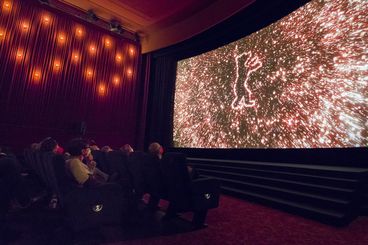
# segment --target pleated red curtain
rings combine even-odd
[[[16,145],[27,144],[47,136],[52,136],[61,141],[65,141],[76,135],[74,126],[83,121],[87,126],[87,136],[103,143],[117,146],[124,143],[134,143],[135,139],[139,101],[138,68],[140,57],[140,47],[138,43],[116,36],[59,12],[46,9],[39,4],[25,1],[9,1],[5,0],[1,2],[0,23],[0,144]]]

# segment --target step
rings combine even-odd
[[[196,162],[203,163],[201,164],[207,163],[211,165],[219,165],[224,166],[224,164],[229,165],[233,167],[250,167],[260,169],[264,169],[281,170],[291,172],[313,173],[324,174],[328,174],[333,173],[337,176],[354,176],[356,177],[368,173],[368,168],[349,167],[333,166],[306,164],[297,164],[281,163],[261,162],[247,161],[231,160],[217,159],[195,158],[188,158],[188,162],[195,164]]]
[[[294,201],[285,200],[281,198],[273,197],[256,193],[249,191],[245,191],[227,187],[222,186],[223,194],[228,194],[234,196],[244,199],[257,202],[295,214],[314,219],[327,224],[338,226],[342,226],[348,224],[352,219],[351,215],[347,213],[334,211],[329,209],[325,209],[311,205],[303,203],[299,203]]]
[[[368,216],[368,203],[364,204],[363,204],[360,209],[360,215],[367,216]]]
[[[308,203],[312,204],[316,206],[329,207],[341,210],[349,209],[351,202],[348,198],[343,199],[341,198],[335,198],[324,195],[313,194],[295,191],[287,189],[270,186],[245,182],[241,181],[232,180],[216,177],[212,177],[221,181],[221,186],[241,190],[251,191],[269,196],[272,196],[284,199],[297,200],[304,203]],[[204,175],[204,177],[210,177],[212,176],[208,176]]]
[[[243,174],[247,174],[256,176],[269,177],[274,177],[291,180],[296,180],[320,184],[335,186],[350,188],[355,187],[360,183],[357,179],[341,178],[325,176],[321,176],[302,173],[285,172],[281,171],[269,170],[262,170],[258,169],[244,168],[224,166],[214,166],[203,164],[192,164],[198,171],[204,170],[217,171],[226,173],[227,172],[234,172]]]
[[[218,177],[226,179],[242,181],[249,183],[261,184],[290,189],[306,192],[313,193],[318,193],[324,195],[324,194],[338,197],[342,195],[350,196],[354,194],[355,190],[351,188],[341,188],[333,186],[321,185],[316,184],[297,181],[286,180],[278,178],[271,178],[260,176],[248,175],[244,174],[232,173],[229,172],[225,173],[220,171],[208,170],[203,170],[198,170],[199,174],[204,175],[208,175],[214,177]]]

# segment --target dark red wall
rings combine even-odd
[[[135,42],[116,36],[70,17],[45,8],[40,4],[23,1],[9,1],[12,6],[6,6],[2,2],[0,17],[0,145],[7,145],[18,151],[33,142],[37,142],[48,136],[53,137],[62,144],[72,138],[80,135],[80,122],[85,122],[86,128],[86,138],[93,138],[100,145],[109,145],[117,147],[125,143],[136,144],[137,122],[140,109],[140,87],[138,83],[138,72],[140,56],[140,46]],[[83,36],[79,36],[76,28],[81,28]],[[88,68],[93,72],[92,76],[87,74]],[[74,53],[78,53],[78,59],[74,60]]]

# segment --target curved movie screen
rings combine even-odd
[[[173,142],[175,147],[212,148],[319,148],[342,147],[360,147],[368,145],[368,0],[321,0],[310,2],[277,22],[244,38],[212,51],[178,62],[175,93]]]

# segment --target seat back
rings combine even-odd
[[[44,173],[41,162],[41,153],[38,151],[33,151],[30,149],[25,149],[24,152],[24,156],[25,162],[28,168],[30,168],[35,175],[36,175],[38,180],[44,185],[46,186],[46,183],[44,177]]]
[[[146,192],[156,196],[157,197],[162,197],[166,195],[166,189],[164,188],[162,172],[161,167],[161,160],[157,157],[151,154],[147,154],[147,156],[144,162],[143,171],[144,175],[145,189]]]
[[[107,162],[106,159],[106,153],[102,151],[98,150],[92,150],[91,154],[92,154],[94,160],[97,164],[97,167],[104,172],[110,174],[111,172],[110,167]]]
[[[122,187],[120,185],[111,183],[104,184],[92,187],[83,187],[76,182],[68,173],[65,167],[65,161],[62,156],[55,155],[52,159],[55,175],[57,180],[60,197],[61,206],[64,210],[67,223],[73,231],[79,231],[91,228],[95,228],[105,225],[121,224],[123,215],[127,215],[128,209],[129,208],[127,200],[124,199]]]
[[[186,161],[186,155],[182,153],[167,153],[163,156],[162,163],[162,170],[165,182],[168,192],[168,198],[173,207],[177,211],[188,211],[205,210],[218,207],[219,203],[220,187],[220,183],[218,180],[211,178],[201,178],[191,181],[189,174]]]
[[[73,231],[80,231],[86,229],[104,226],[105,225],[112,225],[121,224],[124,215],[126,215],[127,207],[127,203],[122,194],[122,189],[120,185],[111,183],[101,185],[91,188],[81,188],[69,193],[65,196],[65,207],[67,223],[70,225]]]
[[[212,178],[201,178],[194,180],[192,183],[192,209],[195,210],[199,210],[210,209],[215,208],[219,206],[220,188],[221,184],[219,180]]]
[[[14,179],[13,178],[15,171],[13,165],[13,160],[5,157],[0,157],[0,191],[1,195],[0,202],[0,219],[8,211],[9,203],[12,197],[11,192],[12,189],[14,188],[13,183]],[[2,222],[1,219],[0,222]]]
[[[27,148],[25,148],[23,153],[26,167],[34,173],[40,176],[38,172],[37,171],[35,160],[35,156],[33,151],[31,149]]]
[[[127,163],[128,160],[126,155],[121,151],[113,151],[106,153],[106,161],[108,164],[110,168],[110,175],[114,179],[110,180],[120,184],[123,188],[125,196],[130,197],[134,194],[134,190],[133,179],[131,174],[128,168]]]
[[[67,173],[63,156],[59,155],[54,155],[52,159],[52,164],[54,171],[55,177],[58,193],[59,199],[61,206],[63,206],[65,201],[65,196],[72,191],[81,188],[81,186]]]
[[[106,161],[108,164],[110,170],[109,174],[118,173],[119,175],[119,177],[126,179],[130,179],[130,174],[127,165],[127,156],[122,153],[124,152],[118,151],[112,151],[107,153],[106,154]]]
[[[186,155],[182,153],[166,153],[163,157],[161,164],[162,173],[163,175],[164,183],[166,187],[168,195],[168,200],[170,201],[170,205],[174,205],[177,210],[184,211],[190,210],[192,206],[192,197],[191,182],[186,163]]]
[[[137,198],[139,198],[143,196],[145,190],[144,171],[144,165],[146,160],[147,162],[147,154],[143,152],[138,151],[133,153],[129,156],[127,160],[127,164],[128,170],[132,178],[133,187],[135,191]]]
[[[54,157],[56,157],[56,154],[52,152],[40,152],[39,159],[40,160],[39,165],[41,166],[41,170],[42,178],[44,181],[48,189],[54,194],[55,194],[59,195],[60,193],[58,183],[55,172],[53,161]]]

